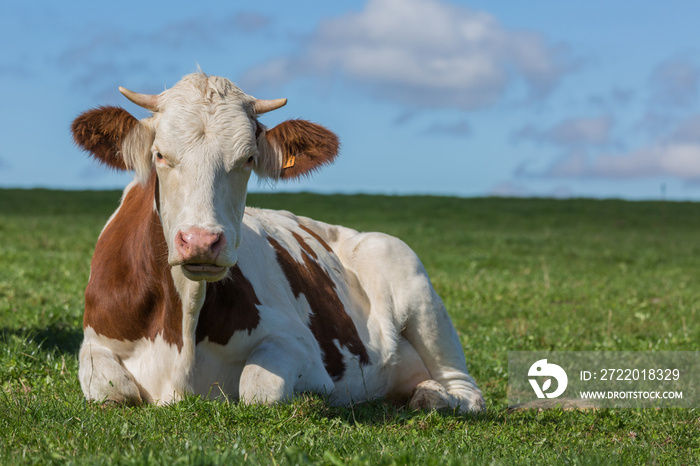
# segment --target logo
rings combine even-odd
[[[528,377],[547,377],[540,388],[537,379],[529,378],[529,381],[535,392],[538,398],[555,398],[564,393],[568,383],[568,378],[565,371],[559,366],[555,364],[548,363],[546,358],[533,363],[528,372]],[[552,382],[552,378],[556,379],[557,383],[556,391],[551,392],[546,392],[551,388]]]

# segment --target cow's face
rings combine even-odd
[[[129,99],[154,112],[150,118],[138,121],[121,108],[104,107],[86,112],[75,120],[72,128],[76,142],[100,160],[115,168],[135,170],[138,181],[145,182],[155,172],[157,179],[153,202],[161,221],[168,248],[168,261],[171,266],[181,266],[183,274],[191,280],[216,281],[226,277],[228,268],[236,264],[248,183],[252,171],[273,179],[297,177],[333,160],[337,154],[338,142],[334,134],[318,125],[298,120],[287,121],[269,131],[257,121],[257,115],[284,105],[287,100],[259,101],[245,94],[228,80],[198,73],[187,76],[175,86],[157,96],[138,94],[121,89]]]
[[[220,280],[237,261],[236,250],[240,243],[241,224],[245,205],[248,180],[259,156],[256,134],[257,124],[253,112],[254,100],[239,91],[223,79],[185,80],[161,96],[157,107],[161,109],[149,122],[154,137],[148,155],[151,165],[156,168],[159,186],[156,203],[168,245],[170,266],[182,265],[184,275],[191,279]]]

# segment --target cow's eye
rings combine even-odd
[[[159,151],[154,151],[155,163],[159,168],[171,168],[175,165],[174,164],[171,159],[170,159],[166,157]]]
[[[245,163],[249,165],[253,163],[255,159],[254,156],[250,156]]]
[[[158,151],[156,151],[155,154],[156,161],[158,164],[162,166],[167,165],[169,166],[170,164],[169,163],[162,154]]]

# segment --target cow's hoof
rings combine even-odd
[[[416,386],[409,404],[409,408],[416,410],[430,410],[453,409],[458,408],[460,412],[465,413],[469,412],[474,413],[484,412],[486,408],[484,398],[478,390],[472,393],[470,391],[468,399],[464,399],[453,395],[448,392],[443,385],[434,380],[426,380]]]
[[[434,380],[427,380],[418,384],[415,388],[411,399],[409,403],[409,408],[416,410],[433,410],[450,408],[452,397],[442,385]]]

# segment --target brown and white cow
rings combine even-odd
[[[324,127],[302,120],[286,121],[269,130],[259,123],[256,116],[284,105],[287,100],[265,101],[252,98],[226,79],[198,73],[186,76],[174,87],[156,96],[139,94],[120,88],[125,97],[154,113],[140,122],[121,107],[102,107],[85,112],[72,123],[75,142],[109,167],[135,171],[135,179],[125,190],[120,207],[109,220],[97,242],[85,296],[84,339],[80,352],[80,383],[86,399],[133,404],[173,402],[190,393],[213,397],[229,397],[252,403],[282,402],[305,390],[327,395],[331,403],[343,404],[385,396],[409,401],[416,408],[457,408],[462,411],[484,410],[483,396],[468,373],[461,344],[442,303],[417,256],[401,240],[379,233],[363,233],[282,212],[245,207],[247,183],[252,172],[275,180],[302,176],[337,157],[338,138]]]

